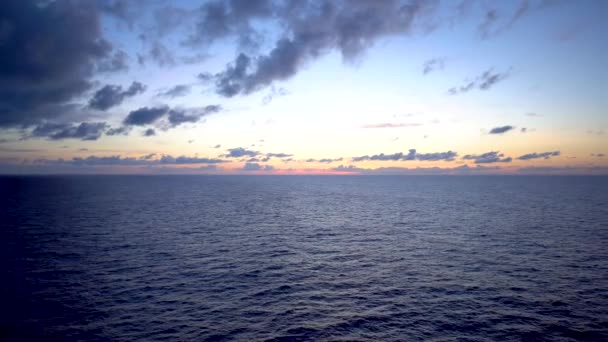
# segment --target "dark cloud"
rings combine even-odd
[[[559,156],[560,155],[560,151],[554,151],[550,152],[534,153],[525,154],[519,157],[516,159],[523,160],[540,159],[540,158],[544,159],[548,159],[555,156]]]
[[[265,154],[258,151],[249,150],[244,148],[238,148],[228,149],[228,154],[224,155],[224,157],[236,158],[249,157],[246,161],[249,162],[268,162],[272,158],[285,158],[292,157],[292,154],[282,153],[267,153]]]
[[[106,131],[106,135],[112,136],[117,135],[128,135],[131,129],[131,127],[129,126],[120,126],[122,127],[112,128],[111,128]]]
[[[477,164],[501,163],[505,163],[512,162],[512,157],[505,157],[504,154],[497,151],[492,151],[490,152],[484,153],[480,155],[466,155],[461,159],[468,160],[473,160]]]
[[[209,106],[198,108],[186,108],[188,109],[179,108],[171,109],[167,106],[151,107],[144,107],[130,112],[127,117],[123,120],[123,127],[117,128],[113,128],[108,131],[108,135],[128,134],[131,126],[143,126],[155,123],[165,117],[167,118],[159,126],[162,130],[166,130],[170,128],[174,128],[185,123],[193,123],[197,122],[203,117],[218,112],[222,110],[221,106],[217,105],[207,105]],[[148,130],[147,132],[151,134],[153,130]]]
[[[38,124],[46,120],[55,119],[63,114],[62,108],[69,101],[85,93],[91,86],[90,79],[96,68],[96,64],[111,54],[112,48],[111,44],[102,38],[98,9],[92,1],[49,1],[43,2],[15,0],[2,0],[0,4],[0,21],[2,28],[2,41],[0,45],[0,126],[6,127]]]
[[[100,11],[105,14],[110,15],[126,23],[131,28],[133,24],[138,17],[136,8],[140,10],[144,2],[143,1],[129,0],[96,0],[96,4]]]
[[[427,61],[423,64],[423,74],[428,74],[436,70],[442,70],[444,67],[445,58],[434,58]]]
[[[231,35],[238,35],[241,47],[246,48],[255,45],[255,38],[257,35],[251,25],[253,20],[263,18],[267,18],[272,15],[274,10],[272,1],[266,0],[250,0],[242,1],[237,0],[227,1],[214,0],[204,4],[199,8],[195,32],[189,37],[187,43],[193,45],[210,44],[219,39],[225,38]]]
[[[203,62],[211,57],[210,56],[210,55],[202,53],[198,53],[198,54],[188,56],[184,56],[180,57],[181,62],[185,64],[197,64]]]
[[[190,86],[185,84],[180,84],[182,85],[176,85],[173,87],[165,91],[158,93],[158,96],[172,98],[181,97],[186,95],[190,92],[191,88]]]
[[[318,162],[321,163],[329,163],[341,161],[344,159],[341,157],[339,158],[333,158],[335,159],[327,158],[319,159]]]
[[[166,114],[170,109],[166,106],[162,106],[160,107],[144,107],[130,112],[123,122],[125,126],[126,125],[141,126],[153,123],[159,119]]]
[[[128,62],[128,54],[121,50],[118,50],[111,56],[107,58],[100,61],[97,66],[97,71],[102,72],[114,72],[125,71],[129,69]]]
[[[505,79],[508,77],[510,72],[500,73],[495,73],[490,70],[484,72],[479,79],[478,87],[482,90],[487,90],[491,88],[492,86]]]
[[[173,109],[168,112],[168,120],[172,128],[181,124],[186,123],[194,123],[199,121],[203,117],[221,111],[221,106],[215,105],[209,105],[203,108],[187,109]]]
[[[153,28],[155,32],[156,36],[162,37],[176,30],[185,23],[189,24],[191,19],[193,19],[195,12],[182,8],[169,5],[171,4],[167,4],[156,8],[153,12],[153,18],[154,24]]]
[[[14,148],[0,147],[0,152],[11,153],[35,153],[46,152],[46,151],[41,149],[21,148]]]
[[[220,146],[222,145],[218,144],[213,147],[213,148],[218,149],[222,147]]]
[[[371,124],[363,125],[362,128],[392,128],[411,127],[418,127],[423,125],[419,123],[380,123],[378,124]]]
[[[432,153],[419,153],[414,149],[410,149],[407,154],[400,152],[392,154],[385,154],[383,153],[375,155],[369,156],[369,155],[357,157],[353,157],[352,160],[354,162],[365,161],[369,160],[374,161],[408,161],[412,160],[431,161],[452,161],[457,155],[457,153],[452,151]]]
[[[236,147],[238,148],[227,149],[228,153],[223,156],[232,158],[249,157],[255,157],[261,154],[260,152],[246,149],[241,147]]]
[[[217,171],[219,169],[217,165],[213,164],[208,164],[210,165],[207,165],[199,167],[199,170],[210,171]]]
[[[189,113],[185,110],[170,110],[168,115],[168,119],[171,125],[174,127],[184,123],[195,123],[200,119],[200,115],[197,113]]]
[[[477,76],[474,80],[466,82],[464,85],[457,87],[453,87],[448,90],[448,94],[455,95],[463,93],[468,92],[474,89],[484,90],[488,90],[496,84],[506,79],[510,75],[510,71],[502,72],[504,73],[496,72],[490,69]]]
[[[36,126],[31,132],[28,137],[45,137],[52,140],[72,139],[89,140],[97,140],[109,126],[105,123],[101,122],[88,123],[90,122],[84,122],[77,125],[62,123],[47,123]]]
[[[53,162],[62,164],[85,165],[93,166],[94,165],[145,165],[149,163],[149,161],[143,159],[131,157],[122,157],[118,155],[114,156],[90,156],[83,158],[79,157],[75,157],[70,160],[66,160],[46,161],[44,162]]]
[[[141,66],[145,66],[146,57],[143,55],[138,53],[137,56],[137,60],[139,65]]]
[[[175,57],[172,52],[172,51],[167,48],[163,43],[158,40],[154,40],[151,45],[148,56],[160,66],[172,66],[176,64]]]
[[[263,165],[256,163],[246,163],[242,169],[244,171],[269,171],[274,170],[274,167],[270,165]]]
[[[209,105],[207,106],[202,108],[202,110],[206,116],[206,114],[211,114],[220,112],[223,108],[219,105]]]
[[[104,111],[110,108],[121,104],[126,98],[131,97],[144,92],[146,90],[146,86],[138,82],[133,82],[127,90],[123,90],[122,86],[116,85],[107,85],[96,91],[93,97],[89,102],[89,107],[95,109]]]
[[[225,71],[217,76],[216,85],[216,89],[217,93],[225,97],[232,97],[243,91],[243,87],[242,80],[246,78],[247,76],[246,72],[251,62],[249,57],[241,53],[233,64],[228,65]]]
[[[508,125],[507,125],[505,126],[501,126],[492,128],[489,132],[489,134],[503,134],[514,129],[516,127]]]
[[[156,34],[155,29],[148,29],[138,35],[139,39],[144,46],[141,53],[138,53],[138,63],[142,66],[146,64],[146,62],[151,61],[162,67],[171,67],[177,65],[177,57],[175,56],[173,47],[167,47],[166,42],[163,41],[160,36]]]
[[[191,157],[183,156],[173,157],[169,155],[163,155],[160,159],[160,163],[165,164],[210,164],[225,163],[229,161],[221,159],[211,158],[207,158]]]
[[[352,165],[344,166],[345,165],[341,165],[339,166],[331,169],[334,171],[343,172],[360,172],[365,171],[365,169],[356,167]]]
[[[41,159],[36,162],[43,164],[61,164],[84,165],[94,166],[97,165],[145,165],[149,166],[156,165],[164,165],[171,164],[175,165],[198,164],[215,164],[229,162],[221,159],[181,156],[175,157],[169,155],[163,155],[158,159],[153,159],[156,154],[150,154],[138,157],[123,157],[119,155],[107,156],[89,156],[84,158],[76,157],[69,160],[60,159],[54,160]]]
[[[150,128],[146,129],[143,133],[143,136],[147,137],[154,136],[156,135],[156,131],[152,128]]]
[[[205,83],[213,81],[215,78],[216,77],[212,74],[207,72],[202,72],[197,75],[197,77],[201,82]]]
[[[429,161],[452,161],[457,155],[457,153],[452,151],[446,151],[448,152],[426,153],[424,154],[416,153],[416,159],[418,160]],[[410,150],[410,154],[411,152],[413,150]]]
[[[605,154],[603,153],[593,153],[589,155],[593,156],[591,157],[601,158],[605,157]]]
[[[286,80],[294,76],[306,63],[334,50],[339,51],[345,61],[353,61],[378,40],[387,36],[411,33],[415,25],[435,8],[434,3],[423,1],[414,1],[405,4],[401,1],[393,0],[384,1],[349,1],[345,2],[293,1],[280,2],[271,7],[271,1],[214,1],[203,5],[196,33],[190,40],[195,43],[210,42],[233,35],[238,36],[240,42],[249,41],[256,36],[250,22],[257,19],[272,18],[278,22],[283,31],[279,39],[268,54],[255,57],[242,53],[220,73],[216,75],[216,92],[222,96],[231,97],[240,94],[248,94],[269,86],[276,81]]]
[[[285,158],[294,156],[292,154],[280,153],[267,153],[266,156],[270,158],[276,157],[277,158]]]
[[[405,155],[401,152],[396,153],[387,155],[383,153],[376,155],[369,156],[369,155],[362,156],[358,157],[354,157],[353,156],[352,161],[356,162],[370,160],[376,160],[387,161],[391,160],[396,161],[404,159],[404,160],[414,160],[415,158],[415,149],[413,153],[411,153],[412,157],[411,159],[405,159],[408,155]]]

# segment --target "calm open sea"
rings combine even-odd
[[[0,341],[139,340],[244,341],[400,341],[425,340],[499,341],[542,340],[608,340],[608,177],[525,177],[253,176],[64,176],[60,177],[1,177],[0,187]]]

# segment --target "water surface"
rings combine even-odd
[[[0,299],[0,340],[72,340],[315,341],[469,340],[473,341],[522,340],[608,340],[608,177],[520,177],[168,176],[67,176],[63,177],[0,177]]]

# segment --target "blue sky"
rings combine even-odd
[[[10,1],[0,4],[0,49],[5,65],[0,71],[0,173],[269,173],[292,174],[322,173],[469,174],[567,173],[608,174],[608,83],[607,4],[603,1],[311,1],[114,1]]]

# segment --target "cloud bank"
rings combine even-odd
[[[487,152],[479,155],[472,155],[470,154],[463,156],[462,160],[473,160],[477,164],[501,163],[508,163],[512,161],[512,157],[505,157],[504,154],[496,151]]]
[[[369,156],[369,155],[354,157],[352,159],[353,162],[368,161],[409,161],[413,160],[426,161],[450,161],[454,160],[458,153],[452,151],[432,153],[418,153],[415,149],[411,149],[406,153],[400,152],[392,154],[385,154],[383,153]]]

